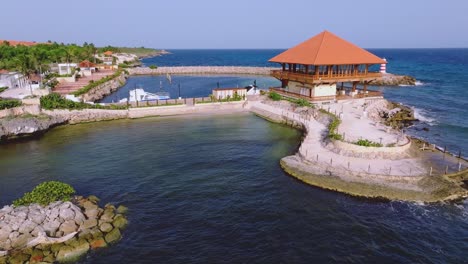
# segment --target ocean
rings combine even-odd
[[[468,49],[369,49],[369,51],[388,60],[387,72],[415,77],[418,81],[418,85],[401,87],[375,87],[371,89],[382,90],[385,97],[390,100],[402,103],[413,108],[416,116],[420,121],[406,131],[408,133],[431,142],[456,154],[461,152],[462,156],[468,157],[468,97]],[[167,66],[273,66],[279,66],[267,61],[284,50],[169,50],[170,54],[162,56],[144,59],[142,63],[146,65]],[[213,79],[206,85],[194,85],[190,82],[187,83],[188,87],[196,87],[205,94],[213,87],[217,80]],[[237,80],[220,82],[228,85],[252,82],[253,77]],[[275,84],[275,78],[261,78],[261,82],[266,85]]]

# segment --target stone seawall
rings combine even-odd
[[[0,119],[2,118],[14,116],[27,115],[25,114],[34,115],[38,115],[42,112],[39,105],[23,105],[21,106],[8,109],[0,110]]]
[[[186,105],[164,106],[153,107],[131,108],[128,111],[128,118],[139,118],[155,116],[169,116],[180,115],[203,114],[224,114],[228,113],[246,111],[243,107],[244,101],[239,101],[237,102],[211,103],[201,104],[190,106]]]
[[[149,107],[131,108],[124,110],[90,109],[76,110],[42,110],[37,108],[31,115],[23,115],[27,112],[19,108],[11,111],[19,115],[10,115],[0,119],[0,142],[18,138],[27,137],[42,133],[55,126],[65,124],[73,124],[121,119],[132,118],[139,118],[155,116],[169,116],[199,114],[225,114],[246,111],[243,107],[246,101],[236,101],[238,102],[207,103],[192,105],[159,106]]]
[[[232,66],[181,66],[179,67],[159,67],[156,69],[151,69],[147,67],[141,67],[128,69],[130,75],[161,75],[168,74],[179,75],[188,74],[186,75],[194,74],[198,75],[209,74],[248,75],[270,75],[271,70],[276,70],[280,68],[268,67],[254,67]]]
[[[117,90],[124,85],[125,85],[127,77],[125,73],[122,73],[121,75],[107,82],[92,89],[88,92],[80,96],[85,102],[94,102],[100,100],[106,96],[112,93]]]
[[[377,158],[394,159],[398,159],[407,158],[410,156],[407,152],[411,146],[411,140],[406,136],[407,141],[406,144],[400,146],[386,147],[376,147],[360,146],[355,144],[342,141],[338,140],[334,140],[329,143],[326,147],[332,151],[341,155],[351,157],[356,157],[373,159]]]

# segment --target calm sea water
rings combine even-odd
[[[468,157],[468,101],[468,49],[370,49],[373,53],[388,60],[387,71],[392,73],[415,76],[421,85],[410,87],[377,87],[373,88],[383,91],[386,98],[415,108],[416,116],[423,122],[418,123],[408,131],[409,133],[432,142],[442,147],[446,146],[453,154],[461,151],[463,155]],[[142,61],[147,65],[168,66],[222,65],[267,66],[278,66],[266,61],[284,50],[173,50],[171,54],[159,57],[149,58]],[[184,86],[195,87],[200,91],[200,95],[209,93],[214,85],[214,79],[207,84],[203,83],[193,85],[189,81]],[[264,79],[263,82],[268,85],[274,83],[275,79]],[[234,80],[226,85],[232,85],[238,81]],[[253,79],[249,77],[244,83]],[[429,131],[421,130],[429,127]]]
[[[377,263],[466,263],[466,253],[468,249],[468,203],[427,205],[358,199],[306,185],[286,175],[279,166],[278,159],[294,152],[299,145],[301,134],[296,130],[269,122],[250,114],[230,116],[173,118],[152,118],[94,123],[55,128],[38,140],[0,146],[0,204],[7,204],[42,181],[59,180],[72,184],[79,193],[85,195],[96,194],[105,203],[123,204],[129,207],[129,225],[118,244],[89,254],[81,263],[326,263],[330,262]]]

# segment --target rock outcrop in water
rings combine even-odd
[[[67,122],[67,119],[63,116],[51,116],[42,114],[38,116],[25,115],[14,117],[9,117],[0,119],[0,141],[17,138],[26,137],[40,133],[47,130],[52,127],[56,125],[62,124]]]
[[[381,86],[390,86],[411,85],[416,85],[416,80],[414,77],[403,75],[396,75],[388,73],[384,74],[382,78],[371,82],[370,85]]]
[[[386,100],[382,100],[373,104],[368,108],[366,109],[370,118],[376,121],[384,121],[385,125],[389,126],[393,128],[401,129],[412,125],[414,121],[419,121],[414,116],[414,111],[409,107],[398,103],[392,102]]]
[[[98,206],[99,199],[93,196],[86,198],[76,196],[73,202],[54,202],[44,207],[36,204],[18,207],[6,206],[0,209],[0,263],[46,263],[74,261],[91,249],[104,247],[119,240],[121,236],[121,230],[126,226],[128,222],[125,216],[127,209],[123,205],[117,208],[109,204],[102,208]]]

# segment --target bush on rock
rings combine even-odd
[[[56,181],[47,181],[36,186],[31,192],[25,193],[23,197],[16,200],[13,203],[14,206],[18,206],[27,205],[34,203],[42,205],[47,205],[52,202],[59,201],[69,201],[75,192],[72,186],[68,184]]]

